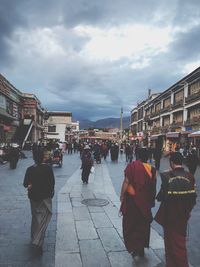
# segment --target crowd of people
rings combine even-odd
[[[111,141],[101,142],[95,142],[91,143],[87,142],[71,142],[67,143],[57,142],[40,143],[32,145],[32,152],[35,163],[27,168],[24,179],[24,186],[28,191],[28,195],[30,202],[32,218],[31,227],[31,237],[33,248],[37,253],[42,254],[42,247],[46,230],[52,215],[52,199],[54,195],[54,189],[55,181],[52,166],[52,156],[59,152],[62,158],[64,153],[71,154],[80,152],[81,167],[81,177],[83,184],[88,184],[89,180],[89,176],[95,163],[100,164],[102,159],[106,160],[109,154],[112,162],[117,162],[119,155],[124,153],[127,166],[124,171],[125,176],[122,184],[120,197],[121,205],[120,210],[123,217],[123,236],[126,248],[133,258],[138,257],[144,257],[145,253],[145,248],[149,248],[150,236],[150,227],[153,220],[160,224],[164,230],[164,238],[166,261],[166,267],[189,267],[188,262],[186,245],[187,227],[191,212],[196,202],[195,178],[194,176],[199,161],[197,155],[195,147],[191,147],[187,152],[181,147],[177,147],[168,154],[170,166],[170,170],[160,174],[161,178],[161,186],[160,190],[156,195],[156,183],[162,155],[162,146],[158,142],[156,147],[144,147],[138,142],[132,144],[128,142],[119,144]],[[15,145],[9,148],[8,159],[11,168],[16,168],[20,153],[20,147]],[[161,202],[160,206],[154,219],[151,210],[155,205],[156,200]],[[184,169],[183,162],[187,165],[188,170]]]

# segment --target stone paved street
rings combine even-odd
[[[118,213],[119,207],[119,192],[123,178],[123,170],[126,165],[123,157],[115,164],[111,163],[109,158],[101,164],[95,165],[95,172],[90,175],[89,185],[83,185],[80,179],[80,159],[78,154],[64,156],[64,161],[62,169],[56,166],[53,167],[56,180],[56,192],[53,204],[53,216],[46,233],[43,256],[37,258],[32,255],[30,244],[30,225],[31,221],[30,208],[26,190],[22,185],[25,171],[27,167],[33,163],[30,152],[24,152],[28,155],[28,159],[20,160],[16,170],[10,170],[8,164],[0,165],[0,267],[31,267],[35,266],[40,267],[63,267],[77,267],[81,266],[85,267],[100,266],[121,267],[123,266],[164,267],[164,252],[163,245],[162,232],[154,223],[151,235],[150,249],[146,251],[146,255],[144,259],[136,259],[133,263],[132,259],[125,249],[122,236],[121,218]],[[109,204],[105,206],[89,206],[82,204],[82,200],[94,198],[108,200]],[[162,167],[168,165],[165,158],[162,163]],[[189,253],[190,258],[192,261],[192,251],[190,248]],[[198,218],[199,214],[194,215],[195,220]],[[200,267],[197,263],[193,267]],[[193,239],[193,231],[190,238]]]

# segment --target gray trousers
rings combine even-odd
[[[37,202],[33,200],[30,200],[32,217],[31,230],[31,236],[32,244],[39,246],[42,246],[43,244],[46,230],[52,216],[52,199],[50,198]]]

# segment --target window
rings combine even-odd
[[[200,81],[199,81],[195,83],[191,85],[190,84],[189,93],[191,95],[196,94],[200,92]]]
[[[56,132],[56,126],[54,125],[49,125],[48,128],[48,132]]]

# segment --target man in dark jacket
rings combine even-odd
[[[187,255],[186,242],[186,238],[187,224],[190,217],[190,214],[193,208],[196,203],[196,195],[194,186],[195,184],[194,176],[190,173],[184,170],[182,166],[182,155],[178,152],[173,152],[170,156],[170,165],[172,170],[162,173],[161,176],[162,181],[161,188],[157,196],[157,200],[162,202],[155,217],[155,219],[159,224],[163,226],[164,232],[165,253],[166,259],[166,267],[189,267]]]

